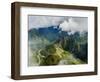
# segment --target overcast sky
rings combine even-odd
[[[36,29],[41,28],[42,28],[50,26],[55,26],[60,25],[60,28],[62,28],[62,30],[66,31],[70,31],[74,33],[74,32],[78,31],[81,32],[89,30],[88,29],[88,19],[85,17],[70,17],[66,16],[68,17],[64,17],[58,16],[59,17],[55,16],[35,16],[33,15],[28,17],[29,23],[29,30],[33,28],[38,28]]]

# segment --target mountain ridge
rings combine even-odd
[[[88,33],[86,32],[79,33],[81,32],[70,33],[70,31],[62,31],[61,27],[60,29],[59,26],[51,26],[49,27],[45,28],[47,27],[37,28],[39,29],[34,28],[28,31],[28,39],[31,44],[29,44],[29,47],[34,48],[34,45],[36,49],[37,47],[37,51],[36,52],[38,52],[38,50],[42,49],[43,50],[47,50],[44,48],[47,48],[47,46],[54,45],[52,46],[56,45],[60,47],[60,49],[61,49],[67,52],[72,53],[74,58],[76,58],[76,60],[79,59],[79,60],[84,62],[87,63],[87,52],[88,54],[87,49],[88,45],[88,41],[87,36],[88,38]],[[51,56],[50,56],[51,58],[53,57]],[[50,61],[49,59],[48,63]],[[50,53],[52,53],[51,51]],[[38,47],[39,46],[41,47]],[[34,49],[33,50],[34,52]],[[70,55],[71,57],[71,54]]]

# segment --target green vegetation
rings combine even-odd
[[[42,50],[42,48],[39,52],[38,50],[38,55],[36,56],[39,56],[39,61],[40,65],[53,65],[64,64],[68,65],[67,64],[69,65],[70,64],[78,64],[85,63],[79,59],[75,58],[72,53],[69,52],[64,50],[59,47],[57,46],[59,45],[53,44],[55,45],[50,45],[46,47],[46,48]],[[64,60],[64,62],[60,62],[63,60]]]
[[[30,64],[28,65],[33,66],[41,66],[58,65],[71,65],[84,64],[88,63],[88,49],[87,51],[88,47],[88,41],[87,36],[88,36],[87,32],[82,33],[82,34],[78,32],[73,33],[75,34],[70,34],[69,36],[68,32],[64,31],[62,31],[58,28],[54,29],[53,27],[51,27],[47,28],[35,29],[29,31],[29,47],[31,50],[29,52],[30,57],[29,62]]]

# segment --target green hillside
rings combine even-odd
[[[47,46],[45,49],[43,49],[39,50],[37,55],[38,57],[37,56],[39,64],[42,65],[56,65],[60,64],[62,65],[66,65],[69,64],[67,65],[71,64],[69,65],[74,64],[80,64],[85,63],[79,59],[76,58],[72,55],[74,54],[69,53],[71,52],[66,51],[61,48],[56,44],[52,45]]]

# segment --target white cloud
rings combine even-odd
[[[60,29],[61,27],[63,31],[70,31],[69,35],[70,34],[73,33],[77,31],[81,32],[89,30],[88,29],[88,21],[86,17],[71,17],[65,16],[67,17],[59,16],[60,17],[56,16],[29,16],[29,30],[33,28],[42,28],[51,26],[55,26],[60,25]]]
[[[62,17],[48,16],[29,16],[29,29],[35,28],[39,28],[46,27],[59,25],[61,21],[62,22],[65,18],[66,17]]]
[[[71,19],[70,17],[68,21],[64,20],[64,22],[60,24],[60,29],[61,27],[63,31],[69,31],[69,34],[73,33],[72,34],[76,32],[76,31],[81,32],[87,31],[88,30],[87,26],[87,22],[86,18],[82,18],[76,17],[73,18],[72,16]]]

